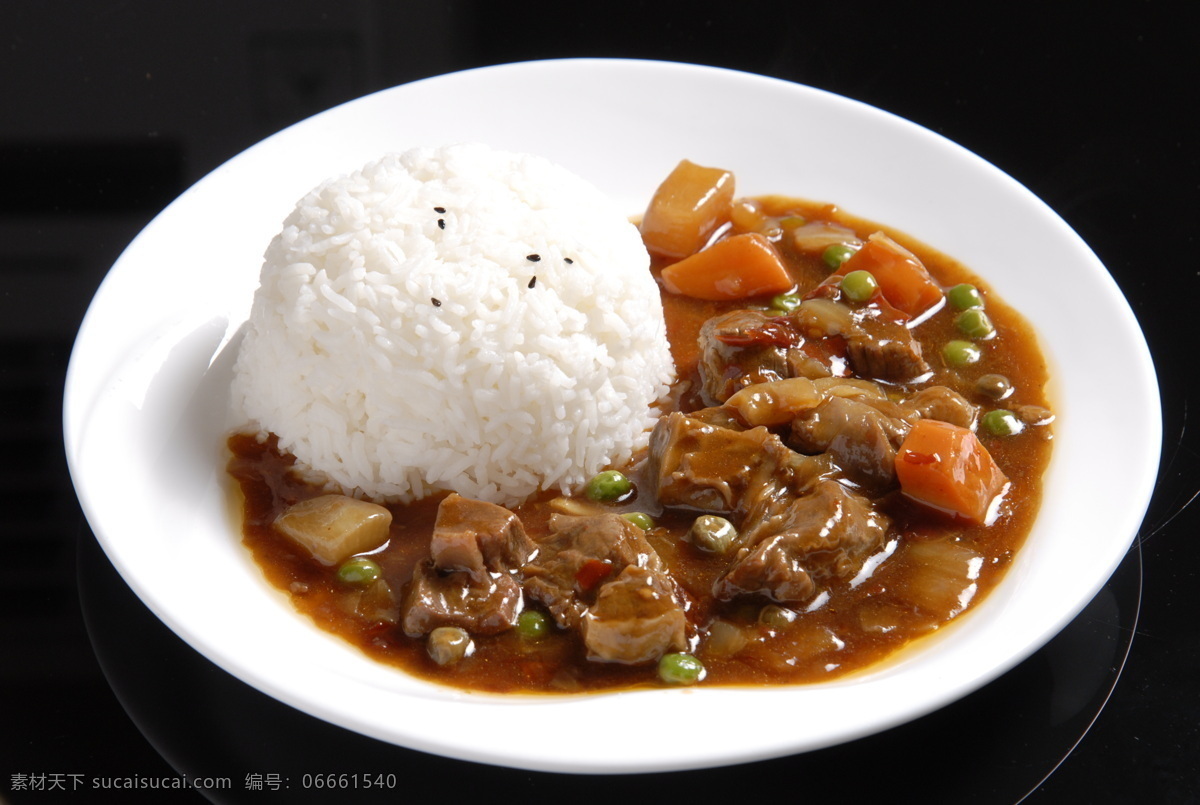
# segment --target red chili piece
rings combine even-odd
[[[613,566],[611,562],[593,559],[584,563],[576,573],[576,581],[582,591],[589,591],[612,572]]]

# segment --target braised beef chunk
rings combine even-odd
[[[743,496],[766,484],[774,485],[777,469],[786,468],[788,449],[763,426],[740,432],[720,427],[675,412],[659,420],[651,435],[647,470],[652,492],[663,505],[680,506],[711,512],[731,512],[743,507]]]
[[[687,649],[687,620],[668,575],[664,572],[629,564],[613,581],[602,585],[595,604],[585,612],[582,621],[582,634],[590,659],[633,664],[654,661],[669,651]]]
[[[904,324],[869,318],[860,322],[860,329],[846,338],[847,355],[850,366],[857,375],[892,382],[911,381],[929,372],[931,368],[923,358],[921,346]]]
[[[440,626],[458,626],[473,634],[495,634],[513,627],[521,610],[521,590],[515,579],[509,574],[498,574],[480,581],[464,571],[441,573],[429,563],[423,563],[416,570],[404,603],[402,625],[406,634],[415,637],[423,635]]]
[[[420,636],[439,626],[458,626],[476,634],[492,634],[514,627],[521,608],[521,590],[512,573],[530,557],[536,548],[516,515],[501,506],[452,494],[440,502],[430,545],[431,559],[416,569],[403,608],[403,629],[411,636]]]
[[[518,517],[503,506],[468,498],[452,493],[440,503],[431,542],[431,552],[434,564],[441,571],[462,570],[481,580],[489,573],[510,571],[520,567],[535,549],[534,543],[526,534]]]
[[[683,646],[687,623],[682,595],[641,529],[615,513],[581,517],[555,515],[550,518],[550,534],[539,542],[537,556],[523,568],[526,597],[545,606],[561,628],[580,628],[590,658],[631,664],[652,660],[671,648]]]
[[[916,415],[883,398],[829,396],[814,408],[793,419],[788,443],[797,450],[808,453],[827,453],[849,479],[861,485],[882,491],[896,482],[894,465],[896,452],[912,424],[905,416],[915,420]]]
[[[810,297],[788,317],[773,317],[762,311],[750,309],[737,310],[711,318],[700,328],[700,371],[707,399],[722,403],[744,386],[791,377],[821,377],[833,375],[832,362],[843,353],[851,370],[858,376],[893,382],[911,381],[931,371],[922,354],[921,345],[902,321],[893,321],[874,308],[855,311],[842,304],[818,295]]]
[[[565,628],[576,627],[585,610],[594,601],[601,583],[616,576],[627,566],[644,566],[656,572],[663,572],[662,563],[641,529],[616,514],[576,516],[554,514],[550,520],[550,534],[539,540],[537,556],[523,567],[526,595],[547,607],[559,625]]]
[[[938,385],[923,388],[901,403],[904,407],[913,410],[923,418],[943,421],[969,429],[974,429],[978,416],[978,407],[968,401],[960,394],[945,386]]]
[[[714,585],[714,595],[720,600],[729,600],[741,594],[762,594],[782,603],[802,603],[812,598],[820,581],[833,577],[845,578],[855,572],[863,560],[882,545],[889,523],[885,516],[875,511],[868,500],[851,492],[835,481],[825,480],[818,483],[810,494],[794,498],[781,507],[776,501],[767,511],[753,512],[744,535],[745,543],[735,556],[730,568]]]
[[[780,379],[790,376],[788,349],[803,341],[785,320],[770,317],[761,311],[745,309],[710,318],[700,329],[700,370],[705,395],[712,401],[721,402],[746,385]]]

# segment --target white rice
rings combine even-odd
[[[469,144],[391,154],[354,173],[322,184],[301,200],[269,247],[236,368],[232,399],[252,428],[277,435],[281,447],[347,493],[405,502],[442,489],[502,504],[518,503],[540,489],[576,487],[603,467],[624,461],[645,442],[655,419],[652,407],[674,377],[658,290],[637,230],[611,201],[583,179],[541,158]]]

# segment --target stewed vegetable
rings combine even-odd
[[[981,293],[972,283],[961,283],[950,288],[947,292],[947,298],[953,307],[960,310],[983,307],[983,299]]]
[[[1010,436],[1020,432],[1024,426],[1019,418],[1007,409],[996,409],[986,412],[981,419],[981,424],[989,434],[999,436]]]
[[[588,482],[585,491],[587,497],[595,501],[615,501],[627,495],[631,489],[631,484],[627,476],[616,470],[607,470],[596,475]]]
[[[430,658],[440,666],[452,665],[462,660],[469,655],[473,648],[471,637],[465,630],[459,627],[443,626],[435,629],[428,635],[427,650]]]
[[[706,551],[720,554],[728,552],[737,537],[737,530],[730,521],[723,517],[715,515],[701,515],[695,519],[688,533],[689,540],[698,547]]]
[[[955,320],[955,324],[962,333],[973,339],[982,339],[993,335],[995,329],[990,319],[981,308],[971,308],[958,315]]]
[[[986,523],[993,503],[1008,484],[1008,480],[987,451],[970,430],[949,423],[923,418],[913,425],[896,455],[895,465],[900,487],[904,494],[931,507],[976,523]]]
[[[526,610],[519,616],[516,627],[519,634],[525,639],[536,640],[545,636],[550,631],[550,621],[546,614],[537,610]]]
[[[879,284],[869,271],[861,269],[847,273],[842,279],[840,286],[843,294],[853,302],[864,302],[870,299],[879,289]]]
[[[642,529],[643,531],[647,531],[654,527],[654,522],[653,518],[643,512],[635,512],[622,513],[622,517]]]
[[[982,356],[982,351],[979,346],[969,341],[956,339],[946,342],[943,348],[942,353],[947,364],[952,367],[961,368],[978,362]]]
[[[674,685],[683,685],[696,683],[703,679],[705,672],[704,665],[694,656],[682,653],[671,653],[663,656],[658,665],[658,675],[664,682]]]
[[[376,562],[365,556],[358,556],[350,559],[338,567],[337,575],[340,580],[349,584],[360,585],[366,585],[382,578],[382,570]]]
[[[727,220],[735,189],[734,177],[729,171],[701,166],[683,159],[664,181],[651,200],[642,218],[641,229],[646,246],[652,253],[671,258],[680,258],[697,253],[721,224]]]
[[[327,564],[335,564],[352,555],[377,548],[386,542],[392,518],[391,512],[383,506],[341,495],[324,495],[301,501],[283,511],[275,520],[275,527],[306,549],[317,559]]]

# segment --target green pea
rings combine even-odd
[[[976,380],[976,389],[982,394],[994,400],[1001,400],[1011,395],[1013,391],[1012,382],[1002,374],[985,374]]]
[[[637,526],[644,531],[648,531],[653,528],[655,524],[653,519],[648,515],[642,512],[625,512],[620,516]]]
[[[1015,413],[1023,424],[1038,426],[1048,424],[1054,420],[1054,415],[1051,410],[1041,406],[1031,405],[1023,405],[1017,407]]]
[[[773,297],[771,301],[772,308],[778,309],[783,311],[789,313],[797,309],[803,301],[800,295],[788,293],[790,294],[780,294]]]
[[[974,285],[966,283],[953,286],[947,293],[948,300],[953,307],[960,310],[965,310],[973,308],[981,308],[985,305],[982,295]]]
[[[1010,436],[1023,431],[1024,425],[1013,412],[1005,409],[994,409],[984,414],[981,418],[981,424],[991,434],[997,436]]]
[[[977,339],[989,337],[995,332],[995,328],[987,314],[980,308],[971,308],[960,313],[955,320],[957,328],[968,337]]]
[[[681,685],[692,684],[705,678],[706,670],[702,662],[692,655],[681,653],[668,653],[661,658],[658,665],[658,673],[661,680],[669,684]]]
[[[846,244],[833,244],[825,248],[822,254],[822,258],[826,265],[835,270],[839,268],[848,259],[858,250]]]
[[[768,604],[760,611],[758,619],[760,623],[777,628],[785,627],[796,620],[797,616],[796,612],[776,604]]]
[[[979,346],[969,341],[957,340],[951,340],[944,345],[942,353],[947,364],[953,367],[963,367],[978,362],[982,356],[982,351]]]
[[[521,637],[530,640],[539,640],[549,632],[550,622],[546,614],[538,610],[524,610],[518,618],[516,629]]]
[[[738,536],[738,532],[731,522],[725,518],[715,515],[700,515],[694,521],[688,533],[688,537],[691,542],[703,550],[719,554],[723,554],[729,551]]]
[[[427,653],[437,664],[442,666],[454,664],[471,654],[474,648],[470,635],[461,627],[443,626],[436,628],[430,632],[427,641]]]
[[[597,501],[615,501],[621,499],[629,493],[632,487],[630,480],[621,472],[614,470],[607,470],[598,474],[591,479],[586,486],[585,493],[588,498]]]
[[[870,299],[879,287],[877,280],[870,272],[863,270],[855,270],[846,274],[841,281],[841,290],[849,299],[855,302],[864,302]]]
[[[379,579],[382,575],[382,569],[376,562],[366,556],[358,556],[350,558],[337,569],[337,577],[343,582],[358,585],[367,585]]]

